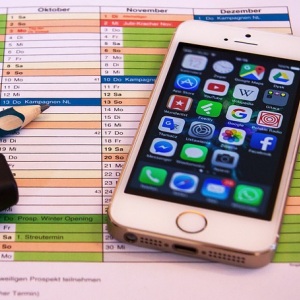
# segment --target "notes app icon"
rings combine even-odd
[[[254,80],[262,80],[263,77],[265,72],[265,68],[262,66],[251,64],[243,64],[241,67],[239,75],[243,78],[245,79]]]

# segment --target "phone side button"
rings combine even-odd
[[[180,213],[176,219],[176,224],[179,229],[187,233],[198,233],[202,231],[206,228],[207,224],[207,220],[204,215],[198,212],[194,211],[188,211]]]

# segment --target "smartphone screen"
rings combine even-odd
[[[300,64],[296,61],[183,43],[179,43],[141,147],[125,189],[125,193],[235,214],[266,220],[271,219],[293,126],[299,102],[299,86]]]

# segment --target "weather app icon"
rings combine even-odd
[[[263,66],[251,64],[243,64],[241,67],[239,75],[243,78],[246,79],[258,81],[258,80],[262,80],[265,72],[265,68]]]
[[[184,90],[191,91],[192,92],[197,90],[199,86],[200,82],[200,78],[196,76],[188,75],[184,74],[181,74],[177,75],[174,85],[175,88]]]

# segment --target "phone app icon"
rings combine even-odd
[[[229,83],[225,81],[217,80],[213,79],[209,79],[207,80],[206,81],[203,90],[205,93],[210,94],[221,96],[222,96],[226,95],[229,87]]]
[[[144,167],[143,167],[139,176],[139,182],[149,185],[156,186],[162,186],[164,183],[166,179],[167,175],[167,171],[164,169],[147,166],[146,166]]]
[[[173,117],[167,116],[163,116],[159,124],[159,130],[166,132],[177,134],[181,133],[185,124],[185,120],[180,118]]]
[[[208,151],[208,147],[192,144],[184,144],[180,154],[180,158],[184,160],[193,162],[200,163],[204,162],[207,156]]]
[[[272,128],[278,128],[280,127],[282,122],[283,116],[282,114],[268,111],[260,111],[257,118],[256,123],[259,125]]]
[[[227,127],[223,127],[221,130],[219,137],[219,141],[227,144],[236,145],[242,145],[244,141],[246,134],[246,133],[244,130],[235,128]]]
[[[221,113],[222,108],[222,104],[219,102],[207,100],[200,100],[197,106],[196,111],[197,114],[200,115],[212,117],[218,117]]]
[[[192,92],[197,90],[201,81],[199,77],[191,75],[182,74],[178,74],[175,80],[174,86],[175,88],[184,90]]]
[[[182,67],[187,69],[200,71],[204,70],[207,64],[208,60],[208,58],[204,56],[200,55],[190,54],[186,54],[184,57],[181,65]]]
[[[173,174],[173,175],[170,182],[170,188],[174,190],[183,192],[188,193],[192,193],[196,190],[198,183],[199,180],[197,176],[185,173],[177,172]]]
[[[275,68],[271,70],[269,77],[269,81],[273,83],[285,85],[290,85],[293,83],[294,77],[294,72],[288,70]]]
[[[155,138],[152,143],[150,147],[150,152],[157,155],[169,157],[173,156],[175,152],[177,146],[177,142],[171,140],[159,138]]]
[[[245,79],[253,80],[258,81],[258,80],[262,80],[265,73],[265,67],[253,64],[243,64],[241,67],[239,74],[239,76]]]
[[[214,151],[211,162],[212,162],[213,165],[221,167],[226,168],[232,169],[236,167],[239,159],[239,154],[235,152],[224,150],[218,149]]]
[[[211,139],[213,136],[215,130],[215,126],[212,124],[195,121],[191,123],[188,133],[189,136],[197,138],[207,139]]]
[[[234,182],[230,179],[221,179],[209,178],[205,180],[201,189],[201,194],[206,197],[213,198],[219,200],[226,200],[228,197],[232,187],[234,186]]]
[[[277,141],[277,137],[273,135],[262,133],[254,133],[251,138],[250,145],[251,148],[260,150],[265,151],[272,151],[275,149]]]
[[[252,113],[252,109],[251,108],[233,105],[230,105],[227,111],[226,118],[229,120],[241,122],[246,123],[250,121]]]
[[[237,185],[233,197],[235,202],[248,205],[254,206],[258,206],[261,204],[263,197],[264,193],[262,189],[257,187],[246,185],[244,185],[240,184],[242,185]]]
[[[263,102],[267,104],[278,106],[285,106],[287,103],[289,96],[290,95],[286,92],[270,89],[269,89],[265,91],[263,98]]]
[[[234,89],[233,94],[233,96],[234,98],[248,101],[255,101],[257,98],[259,92],[259,88],[254,86],[242,84],[237,84]]]
[[[189,97],[178,95],[171,95],[169,98],[167,105],[167,108],[184,112],[189,111],[193,101],[193,99]]]

